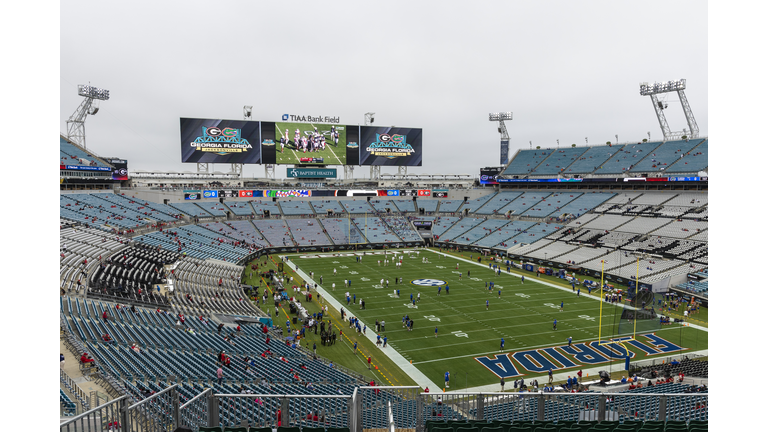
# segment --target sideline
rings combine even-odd
[[[421,387],[424,388],[428,387],[434,389],[442,388],[429,379],[424,373],[419,370],[398,352],[390,346],[389,349],[380,348],[381,353],[386,356]],[[322,285],[318,284],[316,289],[322,296],[325,302],[335,309],[338,313],[343,306],[338,300],[331,295],[329,295]],[[314,281],[290,259],[285,259],[283,262],[288,265],[291,269],[302,277],[306,281]],[[360,336],[365,337],[376,347],[375,330]],[[280,255],[281,259],[288,258],[284,255]],[[348,309],[347,314],[353,314]],[[361,323],[367,324],[361,319]],[[372,326],[367,327],[373,330]]]

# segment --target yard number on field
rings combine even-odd
[[[468,338],[468,336],[466,333],[459,331],[454,331],[450,333],[458,337],[463,337]]]
[[[438,318],[433,315],[428,315],[430,316],[424,316],[424,318],[429,320],[430,321],[435,321],[439,322],[440,320],[440,318]]]

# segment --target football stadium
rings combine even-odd
[[[161,121],[177,136],[174,142],[163,142],[148,169],[98,134],[85,133],[125,95],[91,83],[61,88],[78,98],[61,112],[59,214],[60,431],[330,432],[705,431],[709,423],[709,220],[709,137],[694,115],[708,108],[685,92],[704,83],[683,79],[635,83],[611,97],[643,106],[653,120],[638,126],[662,131],[596,143],[533,145],[513,130],[522,119],[510,112],[482,112],[494,138],[481,140],[484,165],[465,164],[470,174],[447,172],[438,165],[433,123],[409,112],[390,121],[424,127],[382,126],[386,113],[367,112],[359,124],[334,116],[286,114],[269,117],[263,107],[244,105],[242,121],[212,109],[165,110]],[[577,124],[565,123],[562,127],[580,134]],[[684,115],[666,119],[671,107]],[[422,174],[422,165],[440,174]],[[440,154],[452,144],[440,143]]]

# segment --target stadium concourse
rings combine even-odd
[[[516,274],[534,277],[540,273],[576,283],[603,275],[612,289],[637,285],[648,292],[673,293],[691,307],[706,306],[708,297],[708,208],[706,182],[698,174],[706,169],[708,139],[555,150],[520,150],[501,173],[510,181],[491,186],[447,187],[445,198],[384,199],[376,190],[400,188],[395,180],[372,187],[370,181],[347,189],[366,190],[377,197],[340,197],[321,194],[273,198],[266,191],[285,190],[284,185],[252,186],[242,199],[246,181],[225,198],[188,200],[183,188],[207,189],[193,180],[181,189],[124,184],[111,190],[62,190],[60,197],[60,314],[62,342],[67,351],[61,374],[61,414],[74,420],[61,430],[74,430],[78,422],[93,421],[105,429],[156,430],[186,426],[194,430],[219,427],[339,428],[355,432],[388,426],[388,402],[398,427],[434,431],[435,421],[462,420],[473,431],[533,430],[534,426],[554,426],[560,430],[587,430],[598,422],[617,430],[642,423],[642,430],[694,430],[708,419],[707,365],[690,354],[675,356],[675,364],[636,363],[636,382],[600,376],[604,367],[584,368],[595,379],[566,382],[575,373],[555,373],[551,388],[545,374],[528,374],[522,382],[508,380],[505,394],[498,385],[446,391],[393,349],[386,352],[388,359],[419,386],[390,386],[383,373],[367,375],[330,358],[335,352],[301,345],[303,333],[319,328],[325,344],[343,343],[346,328],[332,323],[344,307],[323,283],[291,260],[282,258],[289,254],[365,254],[381,250],[414,250],[453,256],[470,266],[462,250],[510,263]],[[284,263],[306,282],[301,299],[320,294],[330,310],[308,314],[282,273]],[[77,152],[63,139],[61,159],[89,166],[107,165],[101,158]],[[668,173],[682,176],[686,180],[641,181]],[[371,347],[377,342],[372,331],[367,336]],[[706,331],[706,326],[690,321],[692,327]]]

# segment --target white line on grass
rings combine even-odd
[[[421,387],[426,387],[439,388],[436,384],[429,379],[426,375],[407,360],[397,351],[391,347],[388,347],[392,349],[381,348],[381,353],[386,356]],[[322,286],[318,284],[317,290],[330,305],[338,311],[344,306],[340,302],[326,292]],[[286,262],[290,267],[306,281],[313,280],[291,260]],[[376,339],[374,335],[375,331],[362,336],[367,338],[376,346]]]

